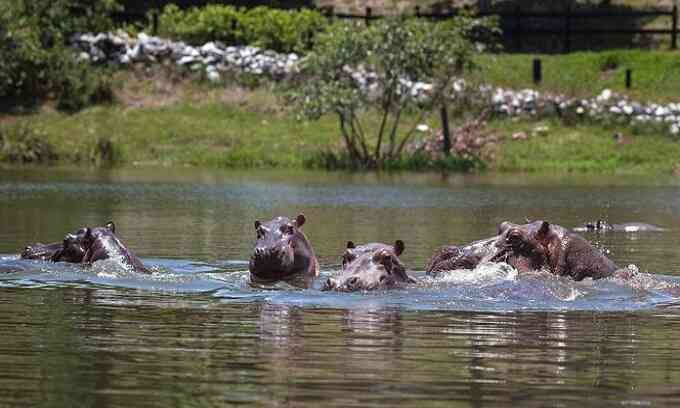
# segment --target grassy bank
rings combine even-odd
[[[640,101],[677,102],[680,97],[680,65],[679,61],[680,53],[671,51],[619,50],[600,52],[581,52],[564,55],[538,55],[514,54],[484,55],[478,59],[479,70],[471,74],[470,78],[483,82],[516,89],[525,88],[536,88],[540,90],[580,97],[594,96],[604,89],[610,89]],[[537,57],[541,58],[543,65],[543,83],[538,86],[534,85],[532,78],[532,60]],[[633,86],[629,91],[625,87],[625,72],[628,68],[633,70]]]
[[[680,144],[667,136],[650,133],[637,134],[627,129],[586,124],[567,126],[557,121],[548,121],[536,122],[504,120],[493,122],[489,125],[505,135],[523,132],[529,136],[526,140],[514,140],[506,138],[498,148],[497,158],[491,165],[491,169],[503,172],[581,172],[619,174],[678,174],[680,170]],[[617,132],[622,132],[622,137],[618,141],[612,136]],[[548,131],[538,133],[533,131],[541,126]]]
[[[300,122],[293,112],[278,99],[267,85],[251,89],[233,85],[213,86],[169,71],[147,70],[120,72],[115,80],[116,103],[89,108],[74,114],[61,113],[47,105],[34,112],[18,116],[0,116],[0,132],[7,134],[22,125],[31,129],[52,147],[56,163],[92,165],[102,141],[110,142],[115,165],[128,166],[268,167],[300,168],[323,165],[328,152],[339,152],[342,146],[335,117],[327,116],[316,122]],[[569,126],[557,121],[538,122],[529,120],[493,120],[487,125],[500,140],[490,145],[486,168],[493,171],[512,172],[570,172],[664,174],[680,171],[680,143],[666,134],[648,130],[639,135],[633,128],[587,124]],[[455,170],[464,168],[454,160],[436,163],[407,159],[386,167],[400,170],[436,168]],[[565,91],[565,82],[578,86],[578,80],[562,79],[551,84],[557,91]],[[578,75],[577,62],[563,62],[563,72]],[[513,69],[507,65],[505,69],[495,68],[498,83],[506,80],[515,85],[512,79],[503,79],[499,72],[512,73]],[[368,117],[367,128],[379,126],[379,117]],[[439,127],[437,114],[424,122],[434,128]],[[507,56],[503,61],[522,61],[523,56]],[[655,88],[669,96],[671,92],[659,84]],[[534,131],[539,125],[549,129],[539,135]],[[524,132],[528,137],[517,140],[511,135]],[[623,133],[623,140],[615,141],[614,132]],[[405,127],[413,123],[413,118],[406,117]],[[566,61],[579,56],[565,56]],[[588,91],[582,85],[579,91]]]

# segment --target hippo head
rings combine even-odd
[[[21,259],[40,260],[46,261],[51,260],[55,253],[63,248],[61,242],[47,244],[37,243],[26,246],[20,255]]]
[[[598,220],[593,222],[593,221],[589,222],[584,225],[587,232],[588,231],[599,232],[613,229],[612,225],[607,222],[606,220],[598,219]]]
[[[343,270],[338,278],[329,278],[325,283],[322,290],[334,290],[348,292],[369,290],[394,287],[404,283],[411,283],[416,282],[406,274],[406,270],[399,258],[405,247],[403,241],[397,240],[394,245],[378,244],[369,244],[357,246],[351,241],[347,243],[347,248],[342,258]]]
[[[252,275],[262,280],[278,280],[306,270],[312,261],[313,254],[306,238],[300,229],[305,223],[306,219],[303,214],[299,214],[294,220],[284,217],[277,217],[266,223],[255,221],[256,241],[254,251],[249,263],[249,269]]]
[[[90,228],[88,227],[82,228],[75,233],[70,233],[65,236],[62,244],[62,248],[56,252],[51,259],[54,262],[62,262],[81,263],[83,260],[87,251],[92,245],[95,236],[100,230],[112,233],[115,233],[115,224],[110,221],[102,228]]]
[[[498,252],[493,259],[495,261],[504,261],[520,271],[536,270],[551,265],[551,261],[550,254],[555,244],[555,240],[559,238],[553,230],[548,222],[542,221],[537,221],[531,223],[520,225],[508,222],[504,222],[499,226],[496,244]]]

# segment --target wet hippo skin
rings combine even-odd
[[[342,259],[342,270],[337,277],[327,279],[323,286],[322,290],[327,291],[333,290],[345,292],[364,291],[382,289],[389,289],[402,286],[409,283],[415,283],[414,279],[407,274],[405,267],[399,258],[405,247],[403,241],[398,240],[392,245],[380,243],[371,243],[357,246],[351,241],[347,243],[347,247]]]
[[[307,220],[303,214],[299,214],[295,219],[279,216],[265,223],[255,221],[256,242],[249,263],[249,269],[252,281],[262,283],[274,282],[294,278],[302,278],[307,286],[314,277],[318,276],[319,265],[312,246],[301,229]]]

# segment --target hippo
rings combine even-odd
[[[667,230],[664,228],[650,224],[635,222],[616,224],[610,224],[605,220],[600,219],[600,220],[588,222],[581,226],[573,229],[576,232],[593,232],[602,233],[611,231],[612,232],[627,232],[631,233],[642,232],[662,232]]]
[[[366,291],[380,289],[389,289],[402,286],[409,283],[416,283],[415,279],[407,275],[406,270],[399,258],[405,247],[403,241],[398,240],[392,245],[380,243],[371,243],[357,246],[353,242],[349,241],[342,259],[342,270],[337,278],[328,278],[322,287],[322,291],[329,291],[333,290],[343,292]]]
[[[428,275],[435,275],[440,272],[462,269],[475,269],[480,263],[494,261],[494,258],[500,251],[496,244],[498,236],[476,241],[462,247],[452,245],[442,247],[436,250],[425,269]]]
[[[85,231],[82,229],[75,234],[67,234],[63,241],[47,244],[38,243],[27,246],[21,254],[21,259],[39,260],[57,262],[81,263],[85,254],[85,250],[82,246],[82,240],[75,236]],[[115,225],[110,220],[105,227],[115,233]]]
[[[75,234],[68,234],[65,238],[63,244],[63,252],[69,251],[75,248],[82,247],[85,252],[82,259],[82,263],[91,264],[97,261],[109,259],[113,259],[119,261],[123,267],[141,273],[151,273],[136,255],[126,247],[120,239],[115,234],[115,226],[113,222],[109,222],[106,227],[98,227],[92,228],[86,227],[81,229]]]
[[[536,221],[522,225],[505,222],[501,224],[496,245],[500,251],[493,259],[497,261],[503,260],[517,269],[521,272],[529,270],[547,269],[555,275],[566,276],[578,281],[588,277],[595,279],[608,278],[621,269],[600,251],[582,237],[558,225],[551,224],[545,221]]]
[[[307,220],[303,214],[299,214],[294,220],[281,216],[277,217],[266,223],[255,221],[256,240],[254,250],[249,262],[249,269],[252,283],[270,283],[280,281],[297,281],[302,277],[304,286],[309,286],[311,282],[319,273],[319,264],[311,244],[301,229]]]
[[[26,246],[20,255],[20,259],[36,260],[47,261],[52,260],[56,252],[61,251],[63,246],[61,242],[57,242],[53,243],[46,244],[40,243],[36,243]],[[80,259],[71,261],[78,263],[83,258],[84,250],[80,256]]]

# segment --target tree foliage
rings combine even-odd
[[[398,158],[413,135],[416,125],[435,107],[441,104],[456,77],[462,70],[472,67],[474,54],[480,51],[480,45],[472,39],[476,32],[493,29],[493,22],[462,16],[438,24],[421,19],[400,16],[382,19],[365,28],[353,23],[338,22],[316,38],[314,50],[303,60],[299,79],[286,93],[298,107],[305,118],[314,120],[325,114],[337,115],[339,127],[347,153],[356,167],[381,167],[385,161]],[[376,112],[380,118],[379,127],[370,133],[364,123],[366,116]],[[404,131],[401,124],[405,112],[414,113],[418,120]],[[418,82],[421,88],[416,90],[413,85]]]
[[[68,37],[75,32],[106,31],[112,27],[110,13],[120,8],[115,0],[5,0],[0,10],[0,96],[27,97],[37,97],[51,93],[61,95],[66,86],[69,91],[74,88],[74,81],[83,81],[85,68],[76,63],[74,55],[67,45]]]
[[[229,45],[249,44],[281,52],[290,52],[306,46],[313,36],[327,25],[326,18],[317,11],[307,9],[297,10],[283,10],[261,6],[250,9],[238,8],[228,5],[211,4],[201,7],[182,9],[172,3],[164,8],[159,20],[161,35],[182,40],[194,44],[199,44],[217,40]]]

